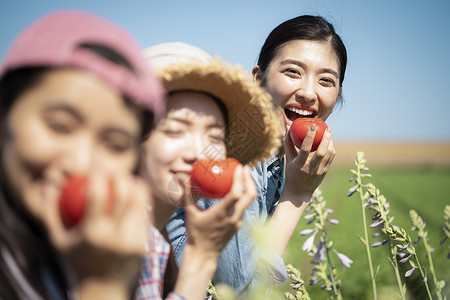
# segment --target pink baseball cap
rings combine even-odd
[[[155,125],[163,116],[165,109],[165,91],[159,80],[152,72],[142,55],[141,49],[128,33],[121,28],[110,22],[91,14],[77,11],[59,11],[50,14],[37,21],[22,32],[13,43],[7,53],[0,68],[0,79],[9,71],[23,67],[45,66],[54,67],[75,67],[93,73],[111,85],[115,87],[137,104],[153,112]],[[110,61],[83,47],[84,44],[95,44],[110,48],[125,58],[132,66],[134,70],[129,70]]]

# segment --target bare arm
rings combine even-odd
[[[325,132],[321,143],[316,152],[310,153],[311,148],[315,133],[315,130],[310,129],[301,147],[298,152],[292,143],[288,133],[284,139],[284,146],[286,153],[286,166],[285,173],[286,179],[284,188],[278,205],[273,214],[268,224],[268,228],[274,250],[281,256],[282,256],[290,240],[301,217],[308,205],[315,190],[320,184],[327,173],[335,155],[335,150],[331,138],[331,126]]]

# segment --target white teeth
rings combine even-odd
[[[287,109],[298,114],[305,116],[309,116],[313,114],[313,112],[311,111],[298,109],[293,107],[288,107]]]

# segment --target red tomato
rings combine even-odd
[[[59,206],[61,218],[66,228],[71,228],[77,225],[84,216],[86,208],[87,189],[88,181],[87,177],[81,176],[76,177],[69,177],[66,181],[61,190]],[[108,180],[108,201],[106,207],[106,212],[111,214],[113,213],[113,209],[115,197],[115,192],[113,180]]]
[[[204,198],[215,199],[222,198],[230,191],[233,181],[233,177],[236,167],[240,164],[239,161],[233,158],[228,158],[225,160],[220,161],[216,160],[199,160],[194,163],[191,173],[191,181],[193,193],[197,194]]]
[[[83,217],[86,209],[87,179],[86,177],[69,177],[61,190],[60,202],[59,205],[60,213],[63,223],[67,227],[65,228],[70,228],[78,224]]]
[[[322,139],[324,133],[327,127],[326,123],[320,119],[312,118],[297,118],[292,124],[290,128],[290,135],[291,139],[295,146],[300,148],[302,143],[306,136],[308,131],[312,124],[316,124],[316,132],[311,151],[312,152],[316,151]]]

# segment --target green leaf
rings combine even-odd
[[[363,245],[367,245],[367,243],[358,233],[358,237],[363,244]]]
[[[410,260],[408,260],[411,266],[411,267],[416,268],[417,268],[417,267],[415,263],[411,258]]]
[[[380,267],[380,265],[377,265],[377,267],[373,275],[373,278],[374,280],[379,271]]]

